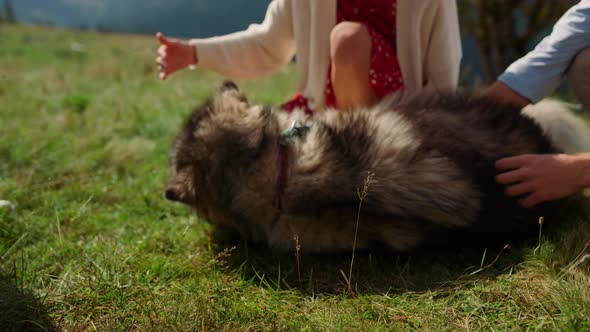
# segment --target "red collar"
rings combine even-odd
[[[288,146],[284,144],[279,144],[278,165],[277,187],[276,204],[279,209],[283,208],[282,207],[282,201],[285,190],[287,186],[288,178],[289,157]]]
[[[309,127],[308,125],[297,127],[295,122],[289,129],[282,133],[279,142],[278,165],[277,186],[276,205],[280,210],[282,207],[282,200],[288,181],[289,155],[288,146],[292,144],[293,137],[301,137]],[[310,119],[314,112],[310,109],[308,101],[301,93],[297,93],[294,98],[281,106],[281,110],[290,112],[297,108],[301,108],[307,116]]]
[[[299,123],[294,121],[289,129],[285,130],[281,135],[279,142],[278,165],[277,188],[277,194],[276,199],[278,208],[281,208],[282,197],[287,186],[288,180],[289,156],[288,148],[294,143],[294,139],[303,137],[307,131],[311,128],[311,124],[304,124],[296,125]]]

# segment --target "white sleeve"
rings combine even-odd
[[[295,45],[293,33],[292,14],[292,0],[273,0],[268,7],[264,21],[260,24],[250,25],[247,30],[222,36],[202,39],[193,39],[188,42],[195,47],[197,51],[198,65],[218,73],[224,76],[234,78],[250,78],[257,77],[271,73],[289,62],[295,53]]]
[[[572,61],[581,50],[590,46],[590,1],[582,0],[576,5],[569,9],[556,23],[550,35],[545,38],[530,52],[510,65],[499,79],[515,91],[535,103],[554,91],[564,77]]]
[[[427,81],[427,85],[432,85],[438,91],[442,91],[455,90],[458,84],[460,71],[460,66],[462,55],[461,39],[460,34],[457,5],[455,0],[438,1],[439,6],[435,16],[431,31],[431,38],[426,51],[425,77]]]

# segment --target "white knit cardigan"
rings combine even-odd
[[[189,42],[196,47],[199,65],[231,78],[251,78],[269,74],[288,63],[296,53],[299,81],[299,91],[310,100],[310,106],[314,109],[321,108],[324,104],[324,91],[329,60],[329,43],[330,33],[336,22],[336,10],[337,0],[275,0],[270,3],[264,21],[260,24],[253,24],[243,31],[222,36],[203,39],[193,39]],[[396,18],[396,48],[404,82],[404,92],[414,94],[426,91],[454,90],[458,83],[460,61],[462,56],[456,0],[398,0]]]

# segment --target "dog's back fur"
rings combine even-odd
[[[295,248],[295,235],[304,252],[327,252],[350,250],[353,242],[360,200],[359,191],[369,174],[373,174],[363,201],[358,228],[357,248],[409,251],[424,247],[472,242],[502,241],[536,232],[538,216],[550,214],[560,203],[543,204],[535,209],[524,209],[518,206],[516,199],[508,197],[494,180],[496,173],[494,162],[501,157],[530,153],[552,153],[557,151],[537,123],[514,108],[483,98],[449,95],[420,98],[404,101],[392,96],[375,107],[348,112],[327,110],[314,114],[309,130],[286,147],[281,147],[281,134],[294,123],[310,123],[302,111],[285,112],[260,106],[251,106],[234,84],[226,84],[220,91],[192,114],[176,140],[171,153],[173,176],[166,193],[167,198],[188,204],[212,224],[234,228],[246,239],[286,250]],[[276,184],[281,174],[281,149],[285,149],[288,160],[285,186]]]

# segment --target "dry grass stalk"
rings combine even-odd
[[[351,260],[348,278],[343,271],[340,271],[344,278],[347,284],[348,290],[351,295],[355,296],[355,293],[352,288],[352,274],[354,263],[355,254],[357,238],[359,222],[360,222],[360,215],[362,207],[363,202],[367,195],[371,184],[374,181],[375,173],[371,171],[368,171],[362,187],[357,189],[357,195],[359,199],[359,203],[357,211],[357,215],[355,227],[355,231],[352,249]]]

